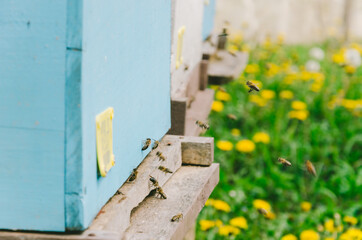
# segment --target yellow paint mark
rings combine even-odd
[[[96,137],[97,157],[98,165],[101,176],[105,177],[107,173],[115,164],[113,150],[113,133],[112,121],[114,113],[114,110],[111,106],[104,111],[96,116]]]
[[[206,6],[210,4],[210,1],[208,0],[204,0],[204,5],[206,5]]]
[[[177,43],[176,60],[176,69],[178,69],[181,65],[183,62],[182,52],[183,42],[183,38],[185,30],[185,26],[182,26],[178,31],[178,39]]]

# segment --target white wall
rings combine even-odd
[[[344,32],[344,8],[346,0],[218,0],[216,8],[216,18],[214,32],[219,33],[225,24],[225,20],[229,22],[229,30],[231,34],[242,33],[245,39],[261,41],[268,35],[275,39],[279,34],[284,34],[286,42],[293,43],[299,43],[321,41],[331,36],[342,37]],[[349,33],[351,38],[362,38],[362,0],[351,0],[350,23]]]
[[[201,60],[202,54],[202,26],[203,14],[204,0],[172,0],[172,32],[171,57],[171,96],[173,99],[186,96],[186,90],[190,73],[191,73]],[[178,30],[183,26],[185,26],[185,30],[183,42],[183,48],[182,50],[183,64],[176,70],[176,55],[178,35]],[[186,71],[184,70],[186,65],[189,67]]]

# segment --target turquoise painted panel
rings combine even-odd
[[[27,128],[57,130],[64,131],[64,99],[65,39],[65,23],[66,3],[59,0],[55,1],[41,0],[27,1],[17,0],[1,0],[0,5],[0,110],[1,115],[0,122],[0,127]]]
[[[76,147],[76,152],[68,151],[73,154],[74,158],[67,158],[66,189],[66,229],[77,230],[86,228],[97,214],[100,209],[117,190],[127,178],[131,172],[143,159],[149,151],[141,151],[142,141],[149,137],[159,139],[170,129],[170,58],[171,28],[171,1],[165,0],[148,1],[114,0],[101,1],[94,0],[83,1],[82,22],[81,68],[80,93],[80,104],[80,113],[81,129],[75,136],[67,136],[67,148]],[[95,133],[95,116],[109,107],[114,107],[113,130],[113,146],[116,164],[104,179],[97,175]],[[68,170],[70,165],[78,169],[82,169],[82,175],[71,174]],[[76,82],[76,78],[67,76],[67,82]],[[77,117],[68,121],[79,121]],[[67,129],[69,124],[78,125],[67,121]],[[77,183],[83,183],[80,189]],[[69,52],[68,61],[72,58]],[[78,161],[81,155],[82,162]],[[77,108],[73,105],[72,109]],[[73,177],[82,177],[77,179]]]
[[[204,6],[203,24],[203,28],[202,33],[203,39],[206,39],[212,32],[214,25],[215,10],[216,0],[209,0],[209,4]]]
[[[1,0],[0,6],[0,134],[0,228],[15,229],[64,231],[65,227],[64,206],[64,130],[65,58],[66,2],[59,0],[55,1],[41,0],[26,1],[18,0]]]
[[[64,134],[60,131],[38,130],[31,129],[5,128],[0,127],[0,132],[0,223],[0,229],[21,229],[25,230],[64,231],[64,159],[63,155],[64,151]]]

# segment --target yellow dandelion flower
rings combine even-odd
[[[254,151],[255,147],[255,146],[254,142],[251,141],[247,139],[243,139],[243,140],[238,141],[236,145],[236,148],[238,151],[248,153]]]
[[[356,225],[358,221],[357,218],[356,218],[352,216],[345,216],[343,219],[343,221],[352,225]]]
[[[223,225],[223,222],[221,220],[217,219],[215,222],[215,226],[219,227]]]
[[[231,130],[231,134],[236,137],[237,137],[241,135],[241,131],[238,129],[234,128]]]
[[[357,43],[352,43],[351,46],[353,48],[356,50],[362,55],[362,49],[361,45],[360,45]]]
[[[268,134],[264,132],[259,132],[254,135],[252,140],[257,143],[259,142],[267,144],[270,143],[270,138]]]
[[[346,108],[348,109],[352,109],[350,110],[357,108],[358,104],[358,102],[354,100],[348,99],[342,99],[342,101],[341,105]]]
[[[356,67],[355,67],[351,65],[348,65],[344,67],[345,72],[348,74],[354,74],[356,71]]]
[[[264,209],[268,212],[271,211],[271,205],[267,202],[265,200],[259,199],[257,199],[253,201],[253,204],[254,208],[259,209]]]
[[[267,69],[268,69],[266,73],[267,76],[272,77],[279,73],[280,71],[280,67],[277,65],[273,63],[267,63]]]
[[[292,119],[297,119],[302,121],[306,120],[307,116],[308,118],[309,112],[305,110],[301,110],[299,111],[291,111],[288,113],[288,117]]]
[[[312,204],[310,202],[304,201],[301,203],[301,209],[305,212],[311,211],[310,210],[312,206]]]
[[[341,235],[339,239],[342,240],[361,240],[362,238],[362,231],[358,229],[354,228],[349,228],[346,232]]]
[[[215,95],[215,97],[217,100],[224,101],[230,101],[231,97],[230,98],[230,94],[226,93],[227,92],[217,91]]]
[[[200,227],[200,228],[202,231],[206,231],[210,229],[211,228],[215,227],[216,223],[215,225],[215,221],[207,220],[202,219],[202,220],[199,221]]]
[[[331,232],[331,233],[335,231],[334,225],[334,221],[335,220],[329,219],[325,222],[324,226],[326,230],[326,231]]]
[[[217,142],[216,145],[220,150],[225,151],[231,151],[233,148],[233,144],[229,141],[228,141],[221,140]]]
[[[284,235],[281,239],[282,240],[298,240],[296,236],[292,234],[286,234],[288,235]]]
[[[293,109],[298,110],[305,110],[307,107],[306,103],[305,103],[301,101],[293,101],[291,106],[292,106]]]
[[[333,62],[340,65],[344,63],[345,61],[344,53],[342,52],[338,53],[337,53],[333,55],[332,60]]]
[[[240,229],[237,228],[232,226],[226,225],[224,226],[220,226],[219,229],[218,234],[222,236],[228,236],[232,235],[236,236],[236,235],[240,234]]]
[[[279,93],[279,97],[282,99],[292,99],[294,96],[293,92],[289,90],[284,90]]]
[[[224,106],[222,102],[218,101],[213,101],[211,109],[216,112],[221,112],[223,110]]]
[[[320,92],[321,89],[323,85],[322,83],[314,83],[310,86],[310,90],[314,92]]]
[[[300,240],[319,240],[320,238],[319,234],[313,230],[304,230],[300,235]]]
[[[260,94],[262,98],[269,100],[274,98],[275,97],[275,93],[274,91],[265,89],[266,90],[261,90]]]
[[[249,74],[254,74],[259,72],[260,70],[259,65],[257,64],[248,64],[245,68],[245,72]]]
[[[236,218],[232,218],[229,223],[230,223],[230,225],[244,229],[248,229],[248,227],[247,220],[243,217],[234,217]]]
[[[217,85],[209,85],[210,88],[216,91],[217,90],[219,89],[219,86]]]
[[[335,238],[331,237],[326,237],[328,238],[324,238],[324,240],[335,240]]]
[[[266,106],[267,102],[268,102],[267,100],[263,98],[258,95],[250,95],[249,97],[249,101],[255,103],[259,106],[262,107]]]
[[[205,202],[205,206],[213,206],[215,201],[215,199],[210,198]]]
[[[226,212],[230,212],[230,210],[231,210],[229,205],[225,201],[219,200],[215,200],[213,204],[213,207],[218,210],[220,210]]]

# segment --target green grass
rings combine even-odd
[[[198,219],[221,220],[226,226],[233,217],[242,216],[248,220],[248,229],[242,229],[240,234],[220,237],[217,226],[202,232],[198,222],[196,239],[278,239],[289,233],[299,236],[303,230],[311,229],[315,231],[329,219],[334,219],[337,225],[336,213],[340,214],[342,219],[346,215],[358,218],[358,222],[355,228],[361,228],[362,217],[362,129],[361,106],[357,109],[350,109],[338,104],[334,107],[330,107],[330,101],[342,88],[345,94],[340,99],[362,99],[362,66],[354,74],[348,75],[342,67],[332,62],[332,56],[342,47],[332,40],[319,45],[326,53],[324,59],[320,62],[321,68],[320,72],[325,76],[322,87],[318,93],[310,90],[313,79],[306,81],[296,79],[289,85],[284,80],[288,74],[284,71],[280,71],[274,76],[267,76],[268,67],[267,63],[273,63],[279,66],[287,62],[290,66],[294,65],[300,69],[311,58],[308,53],[311,46],[287,46],[273,45],[270,49],[259,45],[250,52],[249,64],[259,64],[260,71],[254,74],[244,73],[242,77],[222,87],[231,95],[231,101],[225,101],[223,110],[219,112],[213,111],[209,118],[210,129],[204,134],[215,138],[215,144],[220,140],[230,141],[235,146],[231,151],[223,151],[215,147],[215,162],[220,163],[220,181],[210,198],[223,200],[231,206],[231,212],[225,212],[217,210],[211,206],[205,206]],[[244,87],[246,80],[257,80],[263,83],[262,89],[268,89],[275,92],[275,97],[267,101],[266,105],[262,107],[250,101],[250,95],[260,96],[260,92],[248,94],[248,89]],[[235,147],[236,143],[242,139],[252,140],[256,132],[266,132],[270,137],[270,144],[256,143],[256,149],[250,153],[239,152]],[[288,112],[292,110],[290,103],[295,100],[304,101],[307,105],[308,116],[304,121],[288,118]],[[262,199],[269,202],[275,215],[275,219],[266,219],[257,212],[253,205],[254,199]],[[319,232],[321,239],[332,236],[336,239],[351,226],[341,220],[344,227],[343,232],[329,233],[325,228]],[[310,159],[316,168],[318,177],[313,177],[305,171],[304,162]],[[277,164],[277,157],[284,157],[293,163],[290,169]],[[293,99],[281,99],[278,94],[283,90],[291,90],[294,94]],[[302,211],[300,204],[304,201],[312,203],[312,209],[307,212]],[[230,131],[234,128],[241,130],[241,136],[233,136]],[[236,115],[237,121],[226,117],[230,113]]]

